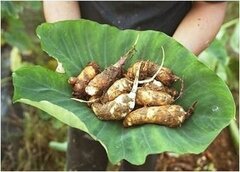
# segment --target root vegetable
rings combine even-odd
[[[132,86],[132,82],[130,81],[126,78],[122,78],[114,82],[112,86],[110,87],[109,88],[105,94],[103,95],[102,102],[105,103],[113,100],[120,95],[124,93],[127,93],[131,91]]]
[[[174,82],[178,80],[180,78],[178,77],[172,73],[172,72],[169,68],[163,67],[161,71],[159,73],[156,78],[156,80],[161,81],[164,85],[169,86]],[[155,71],[158,69],[158,66],[154,66],[152,69],[153,74],[154,72]]]
[[[156,80],[161,81],[164,85],[169,86],[174,82],[178,80],[178,77],[177,77],[173,74],[171,70],[165,67],[162,67],[162,68],[156,77]],[[143,67],[141,69],[140,80],[143,80],[150,77],[154,75],[159,68],[160,67],[156,64],[152,62],[148,61],[143,61]],[[134,76],[134,71],[137,69],[135,69],[139,62],[137,62],[130,68],[127,71],[126,77],[130,79],[132,79]],[[141,83],[140,81],[139,83]]]
[[[91,107],[95,114],[99,119],[106,120],[120,120],[122,119],[129,113],[134,109],[135,105],[136,93],[138,85],[139,71],[140,71],[141,63],[140,63],[138,68],[136,72],[135,78],[131,92],[127,94],[122,94],[114,99],[113,101],[108,102],[104,104],[100,103],[93,103]]]
[[[93,62],[88,64],[80,74],[78,77],[70,77],[68,81],[73,87],[73,95],[76,97],[71,99],[84,103],[87,103],[97,117],[102,120],[120,120],[124,119],[123,122],[124,127],[128,127],[136,125],[147,124],[147,123],[164,125],[170,127],[175,127],[179,126],[193,113],[196,102],[186,111],[179,105],[173,105],[173,102],[181,96],[183,92],[183,80],[179,77],[173,74],[171,70],[163,66],[165,55],[164,48],[162,47],[162,61],[160,66],[150,61],[140,61],[131,66],[127,71],[123,79],[123,66],[126,60],[133,55],[136,50],[135,48],[138,38],[126,54],[121,57],[119,61],[105,69],[103,72],[99,73],[100,71],[99,66]],[[181,81],[181,86],[179,92],[169,86],[176,81]],[[79,99],[84,97],[87,99]],[[133,111],[134,107],[136,110]]]
[[[163,66],[165,58],[165,52],[163,47],[161,45],[162,53],[162,60],[161,64],[156,71],[152,76],[153,77],[140,81],[139,80],[139,84],[142,84],[152,82],[157,76],[161,70]]]
[[[113,66],[110,67],[106,69],[101,73],[96,76],[93,80],[91,80],[87,87],[85,89],[86,93],[89,95],[93,96],[102,94],[115,80],[120,78],[121,74],[121,69],[119,69]]]
[[[169,94],[174,97],[177,97],[179,95],[178,91],[173,88],[170,88],[163,85],[160,81],[154,80],[152,82],[144,84],[143,87],[148,88],[152,90],[165,92]]]
[[[86,95],[85,90],[85,89],[87,85],[90,81],[91,80],[100,72],[100,69],[98,65],[94,62],[90,62],[82,71],[77,77],[70,77],[68,81],[72,86],[73,88],[73,95],[77,97],[81,97]]]
[[[169,86],[175,81],[176,81],[180,78],[173,74],[171,70],[165,67],[163,67],[162,68],[165,57],[165,52],[162,46],[162,54],[163,59],[161,65],[159,66],[155,63],[148,61],[139,61],[143,63],[143,64],[140,71],[140,79],[139,84],[147,83],[151,82],[155,79],[162,82],[164,85]],[[127,70],[126,77],[130,79],[134,78],[134,74],[136,70],[136,66],[137,66],[139,62],[137,62],[131,67]],[[152,78],[148,79],[146,79],[150,77]],[[142,80],[144,81],[141,81]]]
[[[174,102],[174,98],[166,92],[153,90],[149,88],[143,87],[139,87],[141,88],[138,88],[136,99],[136,103],[139,105],[146,106],[156,106],[172,104]]]
[[[121,57],[119,61],[113,65],[107,68],[101,73],[99,74],[91,80],[85,90],[87,94],[92,96],[97,95],[99,95],[106,91],[112,84],[114,82],[121,77],[122,73],[122,68],[126,60],[133,55],[136,50],[135,49],[136,44],[138,40],[138,36],[134,44],[131,48],[125,55]]]
[[[95,114],[99,119],[104,120],[120,120],[124,118],[134,107],[134,104],[131,104],[131,99],[128,98],[130,97],[126,97],[125,94],[123,94],[121,95],[112,101],[108,102],[104,104],[100,103],[93,103],[91,106],[92,109]]]
[[[177,105],[163,105],[165,106],[161,106],[143,107],[138,109],[134,111],[133,111],[126,116],[122,124],[126,127],[135,126],[133,125],[147,124],[151,123],[152,124],[157,124],[164,125],[170,127],[177,127],[181,125],[191,114],[190,112],[186,112],[181,106]]]
[[[149,68],[151,68],[151,62],[149,61],[139,61],[135,63],[129,68],[128,69],[126,75],[127,78],[131,80],[133,80],[133,79],[135,76],[136,71],[137,67],[140,64],[138,63],[142,63],[142,68],[141,66],[139,80],[142,80],[147,78],[148,76],[149,78]]]

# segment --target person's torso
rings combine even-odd
[[[83,1],[78,3],[80,4],[81,16],[82,18],[92,20],[102,24],[107,24],[118,27],[118,28],[123,29],[149,30],[156,30],[161,31],[171,36],[174,32],[179,24],[185,16],[192,6],[190,1],[186,2],[182,1],[178,2],[170,1],[149,1],[151,2],[144,1],[140,2],[136,1],[123,1],[119,2],[115,1],[114,2],[106,1]]]

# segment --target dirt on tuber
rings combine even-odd
[[[89,82],[99,73],[100,73],[100,67],[94,62],[90,62],[81,72],[77,77],[70,77],[68,81],[71,86],[72,86],[73,90],[72,94],[74,97],[81,98],[85,96],[86,96],[86,94],[85,89]]]
[[[136,94],[138,85],[139,71],[140,71],[141,63],[140,63],[136,72],[135,79],[132,88],[131,92],[129,93],[122,94],[118,96],[113,100],[105,104],[97,103],[93,103],[91,107],[97,117],[103,120],[118,120],[122,119],[134,109],[135,105]]]
[[[149,88],[141,87],[139,87],[137,93],[136,102],[138,105],[145,106],[158,106],[172,104],[174,102],[174,98],[172,96],[165,92],[161,91],[153,90]]]
[[[125,64],[126,60],[132,57],[136,51],[135,47],[138,40],[138,36],[135,42],[131,48],[121,57],[119,61],[105,69],[104,70],[104,71],[94,77],[89,83],[85,89],[86,93],[91,96],[100,95],[106,91],[116,80],[121,78],[123,69],[123,65]]]
[[[124,127],[129,127],[135,125],[145,124],[147,123],[164,125],[170,127],[176,127],[181,125],[184,121],[186,119],[191,115],[185,111],[181,106],[177,105],[165,105],[163,106],[162,106],[143,107],[131,112],[131,113],[127,115],[123,122]]]
[[[88,104],[88,105],[93,111],[97,118],[104,120],[123,120],[123,127],[129,127],[137,125],[150,124],[157,124],[169,127],[180,127],[186,119],[190,117],[194,110],[196,102],[186,111],[179,105],[173,103],[179,98],[180,98],[183,92],[183,81],[180,77],[175,75],[169,68],[163,67],[165,56],[164,50],[162,46],[162,61],[161,66],[151,61],[146,61],[142,60],[135,63],[123,73],[124,65],[125,61],[132,56],[133,56],[136,51],[135,47],[137,42],[137,39],[134,44],[115,64],[108,67],[101,72],[99,66],[93,62],[88,64],[80,74],[78,77],[70,77],[69,82],[73,87],[73,100]],[[176,90],[173,86],[176,81],[181,81],[180,89]]]
[[[114,82],[112,86],[111,85],[105,94],[104,94],[102,98],[102,102],[105,103],[113,100],[117,97],[122,94],[127,93],[131,91],[131,88],[133,83],[126,78],[122,78]]]
[[[147,83],[143,85],[143,87],[148,88],[152,90],[165,92],[169,94],[175,98],[179,96],[179,93],[176,89],[167,87],[168,86],[164,86],[161,82],[154,79],[152,82]]]
[[[174,82],[178,80],[180,78],[173,74],[171,70],[165,67],[162,67],[160,71],[156,77],[155,79],[162,82],[164,85],[169,86]],[[142,67],[140,71],[140,80],[143,80],[148,78],[152,76],[156,73],[159,68],[159,67],[157,64],[150,61],[140,61],[143,63]],[[141,62],[137,62],[131,67],[127,70],[126,77],[131,80],[134,76],[136,69],[137,65]]]

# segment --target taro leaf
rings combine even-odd
[[[228,125],[233,118],[235,113],[235,107],[231,93],[225,83],[208,68],[197,60],[195,56],[174,40],[163,33],[152,31],[119,30],[116,28],[84,20],[67,21],[50,24],[43,24],[37,28],[37,33],[41,41],[43,50],[53,57],[59,60],[65,68],[66,74],[59,74],[41,67],[36,67],[22,68],[13,73],[14,85],[14,101],[21,102],[40,108],[68,125],[82,130],[88,133],[95,139],[101,142],[105,149],[111,162],[114,164],[123,159],[138,165],[144,163],[145,159],[148,154],[154,154],[166,151],[178,153],[199,153],[205,150],[222,129]],[[121,55],[125,53],[135,41],[138,33],[140,36],[137,45],[137,52],[133,58],[129,61],[125,67],[140,59],[148,59],[156,62],[160,64],[161,60],[161,46],[164,46],[166,57],[164,65],[172,69],[174,73],[183,78],[185,86],[183,95],[176,103],[182,105],[186,110],[194,101],[198,101],[194,114],[179,128],[170,128],[162,126],[150,124],[129,128],[124,128],[121,121],[108,122],[97,119],[92,111],[84,104],[71,100],[71,89],[67,82],[67,78],[72,75],[76,76],[89,61],[94,60],[104,68],[117,61]]]

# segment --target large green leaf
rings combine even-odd
[[[163,33],[152,31],[119,30],[116,28],[84,20],[67,21],[50,24],[43,24],[37,28],[37,33],[41,41],[43,50],[61,62],[65,68],[66,74],[59,74],[40,67],[21,68],[13,74],[15,92],[14,97],[15,101],[22,102],[40,108],[70,126],[78,128],[88,133],[95,139],[101,142],[108,154],[109,159],[112,163],[116,163],[123,159],[135,164],[142,164],[148,154],[153,154],[168,151],[179,153],[198,153],[203,151],[212,141],[217,136],[221,130],[229,124],[235,113],[235,108],[232,96],[228,88],[223,81],[204,65],[198,61],[196,57],[181,45]],[[77,75],[89,61],[94,60],[104,68],[116,62],[122,54],[128,50],[134,42],[138,34],[140,35],[137,45],[137,52],[133,58],[127,62],[126,67],[139,59],[149,59],[158,63],[161,63],[161,46],[164,46],[166,57],[164,65],[170,68],[179,76],[183,78],[185,86],[183,95],[176,103],[182,105],[186,110],[194,101],[198,101],[195,111],[192,117],[188,120],[179,128],[170,128],[162,126],[150,124],[125,129],[120,121],[108,122],[97,119],[92,111],[84,104],[76,102],[70,99],[71,95],[71,89],[67,82],[67,78],[73,75]]]

